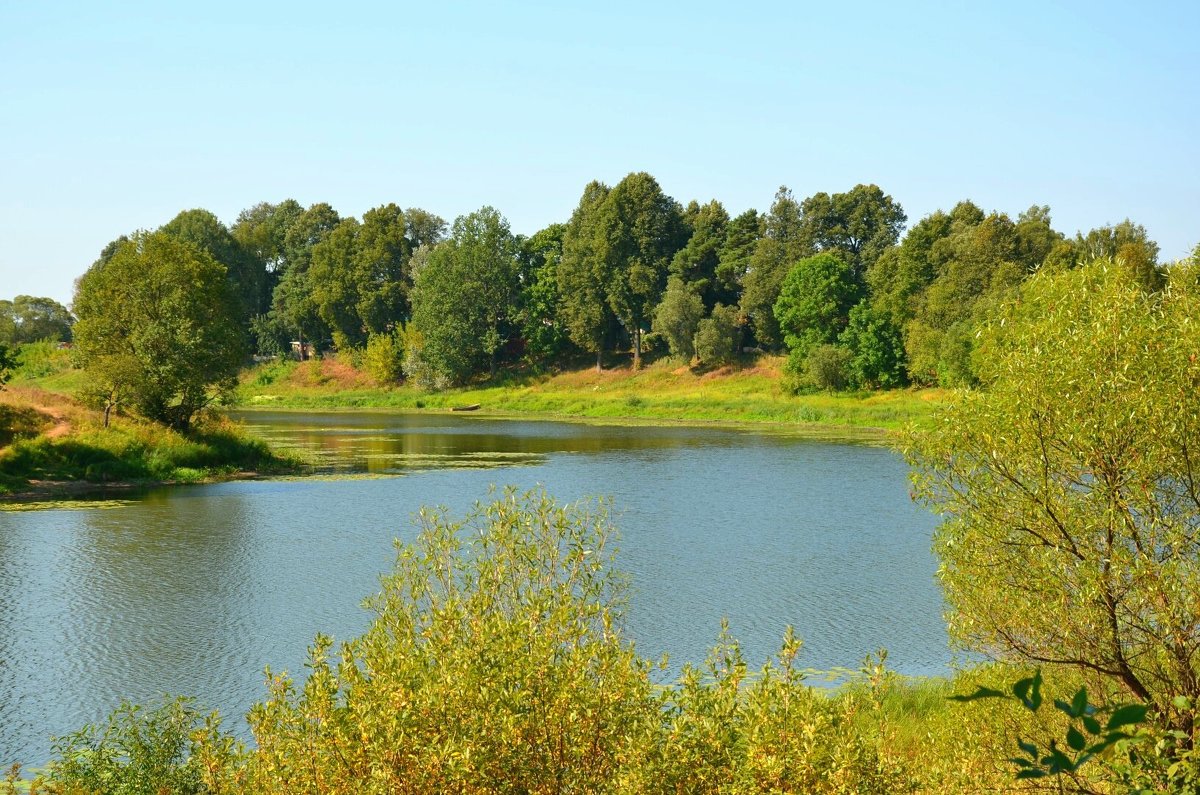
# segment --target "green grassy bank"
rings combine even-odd
[[[380,408],[441,410],[478,404],[482,413],[610,420],[676,421],[774,425],[801,429],[893,430],[927,417],[945,394],[939,390],[897,390],[882,392],[788,394],[782,386],[779,371],[782,359],[766,357],[744,366],[701,372],[660,360],[635,373],[625,366],[597,372],[589,369],[546,375],[507,373],[485,384],[428,393],[406,385],[383,388],[347,363],[334,360],[271,363],[246,371],[238,394],[242,404],[249,407],[304,408]]]
[[[98,489],[171,482],[197,482],[249,473],[277,473],[295,470],[300,462],[273,452],[263,441],[252,438],[232,423],[217,417],[207,418],[186,435],[155,424],[124,417],[114,418],[109,428],[104,428],[101,416],[67,396],[31,386],[17,386],[0,393],[0,413],[8,422],[6,438],[0,440],[0,499],[70,496]]]

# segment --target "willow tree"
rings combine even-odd
[[[1173,725],[1191,735],[1200,694],[1200,403],[1200,291],[1197,265],[1177,265],[1163,291],[1149,292],[1128,269],[1104,259],[1071,272],[1036,275],[982,332],[976,362],[983,388],[966,393],[942,411],[934,426],[909,436],[907,451],[919,496],[947,519],[935,535],[952,636],[963,647],[1002,659],[1072,667],[1129,696],[1152,703]]]

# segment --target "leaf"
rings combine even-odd
[[[1015,778],[1019,780],[1041,778],[1048,775],[1046,771],[1035,768],[1028,768],[1020,771],[1015,774]]]
[[[1073,717],[1083,717],[1087,712],[1089,705],[1086,688],[1081,688],[1075,695],[1072,701]]]
[[[1037,758],[1039,752],[1036,744],[1024,741],[1018,741],[1018,746],[1031,757],[1035,759]]]
[[[1090,734],[1097,735],[1103,730],[1098,720],[1090,716],[1084,716],[1083,723],[1085,728]]]
[[[1086,740],[1081,732],[1073,727],[1069,727],[1066,736],[1068,746],[1073,750],[1077,752],[1082,751],[1086,746]]]
[[[1143,722],[1148,711],[1148,706],[1143,704],[1134,704],[1120,707],[1115,710],[1109,718],[1106,728],[1111,731],[1120,727]]]

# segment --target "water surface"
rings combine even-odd
[[[913,675],[943,673],[950,662],[929,542],[934,519],[909,501],[903,461],[882,447],[809,441],[785,435],[691,427],[622,427],[425,414],[246,412],[243,420],[264,437],[311,451],[329,471],[374,473],[388,477],[239,482],[155,490],[137,499],[77,509],[0,514],[0,762],[44,763],[51,736],[103,717],[122,697],[148,702],[163,693],[190,694],[226,715],[229,725],[242,731],[245,710],[263,695],[263,666],[301,673],[307,645],[318,630],[342,640],[362,632],[370,617],[359,605],[394,559],[393,539],[413,537],[411,517],[422,505],[444,505],[459,513],[488,495],[489,485],[543,486],[562,502],[593,495],[611,497],[621,537],[619,564],[633,579],[628,629],[645,656],[669,652],[673,666],[702,659],[726,617],[754,666],[776,650],[788,623],[804,640],[801,664],[814,668],[855,667],[867,653],[886,646],[895,669]]]

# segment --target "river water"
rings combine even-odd
[[[805,640],[800,663],[814,669],[856,668],[865,655],[885,646],[891,667],[910,675],[943,674],[951,662],[929,541],[935,519],[909,500],[905,464],[893,453],[877,446],[816,441],[782,434],[694,427],[629,427],[384,412],[299,413],[255,411],[239,415],[256,432],[278,443],[308,450],[329,473],[375,473],[382,477],[320,477],[156,489],[132,499],[28,512],[0,512],[0,763],[40,764],[50,756],[49,737],[100,719],[123,698],[150,703],[164,694],[188,694],[226,716],[226,726],[245,734],[243,714],[263,693],[263,666],[302,674],[306,648],[317,631],[345,640],[363,631],[371,617],[359,606],[394,560],[394,540],[413,537],[412,515],[423,505],[444,505],[459,515],[493,486],[544,487],[562,502],[595,495],[610,498],[621,537],[618,563],[633,581],[627,628],[644,656],[670,655],[671,667],[703,660],[725,617],[753,667],[777,650],[788,623]]]

